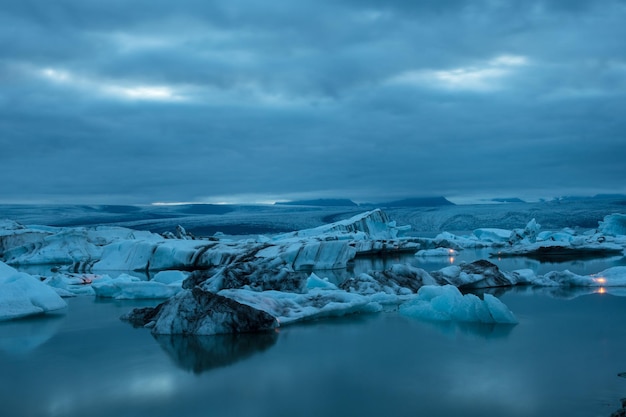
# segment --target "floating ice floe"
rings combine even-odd
[[[29,274],[18,272],[0,261],[0,321],[13,319],[27,316],[40,314],[65,308],[67,304],[54,290],[34,277]]]

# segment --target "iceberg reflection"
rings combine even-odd
[[[65,315],[53,313],[43,317],[30,317],[12,321],[0,323],[0,350],[13,355],[25,355],[35,350],[54,336],[59,330],[65,319]]]
[[[208,336],[186,335],[153,335],[162,348],[179,368],[198,374],[217,368],[228,366],[268,349],[275,344],[278,338],[276,331],[258,333],[215,335]]]

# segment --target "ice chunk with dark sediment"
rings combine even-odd
[[[255,332],[275,329],[278,325],[276,318],[266,312],[241,303],[229,298],[196,287],[192,289],[184,291],[153,309],[146,308],[133,310],[121,318],[136,325],[142,325],[152,327],[153,334],[187,334],[204,335]]]

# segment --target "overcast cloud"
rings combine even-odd
[[[498,1],[303,0],[137,1],[57,0],[53,1],[3,0],[0,9],[0,202],[148,203],[158,201],[269,201],[294,198],[341,197],[370,201],[416,196],[442,195],[459,200],[478,196],[535,198],[564,195],[626,192],[626,0]]]

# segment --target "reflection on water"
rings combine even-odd
[[[272,331],[252,334],[235,334],[206,336],[184,335],[158,335],[154,336],[163,350],[167,353],[177,366],[184,370],[197,374],[217,368],[227,366],[266,350],[275,344],[278,338],[278,332]]]
[[[611,413],[611,417],[625,417],[626,415],[626,398],[622,398],[621,401],[621,408],[617,410],[612,414]],[[626,372],[623,372],[618,374],[619,377],[626,378]]]
[[[39,347],[56,334],[64,320],[66,314],[52,313],[42,316],[27,317],[22,319],[4,322],[0,322],[0,350],[13,355],[26,355]]]
[[[420,320],[424,325],[435,329],[442,334],[453,339],[461,335],[486,339],[503,339],[508,337],[516,326],[513,324],[491,323],[469,323],[445,321],[430,321],[408,318],[411,320]]]
[[[487,289],[483,292],[488,292],[496,296],[500,297],[506,294],[514,294],[532,296],[546,296],[559,299],[571,300],[578,297],[595,294],[602,295],[610,295],[620,297],[626,297],[626,287],[578,287],[574,286],[570,287],[559,286],[551,287],[520,286],[514,287],[504,287],[496,289]]]

